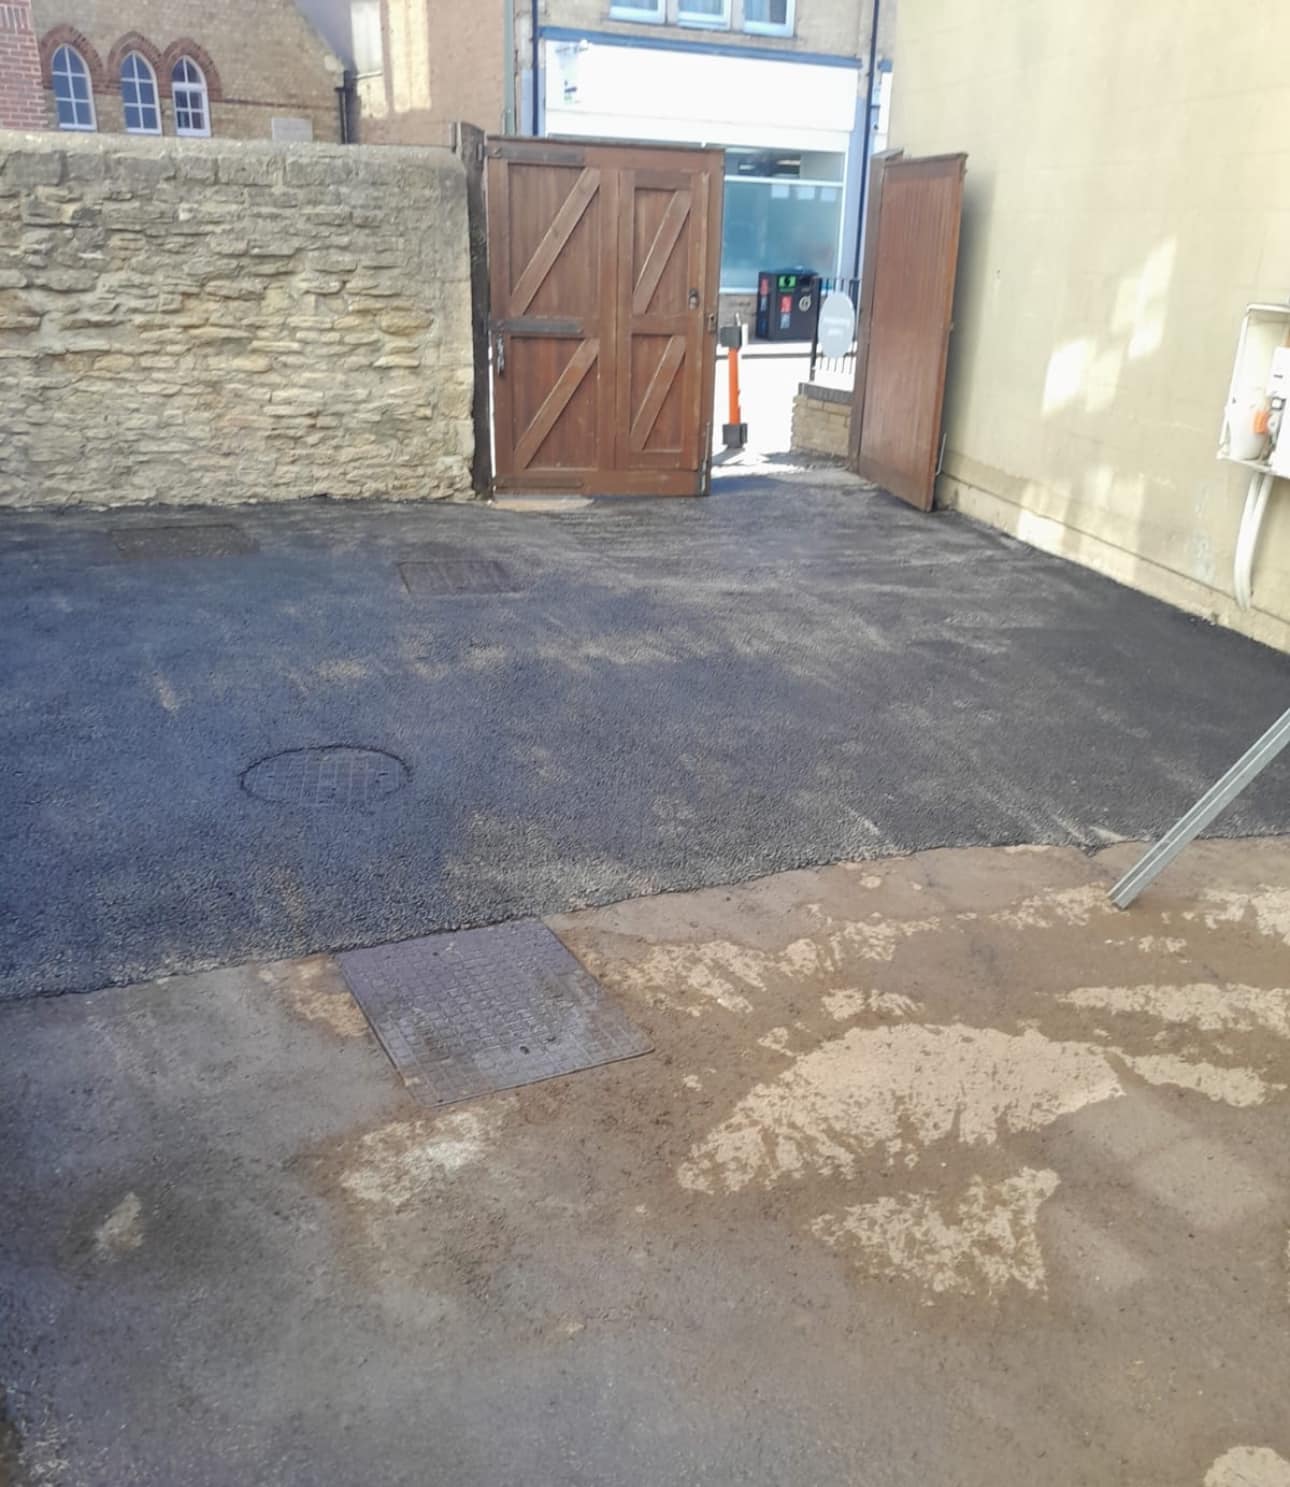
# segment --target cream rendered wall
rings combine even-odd
[[[939,498],[1033,542],[1220,622],[1290,650],[1290,482],[1277,482],[1255,571],[1253,610],[1241,612],[1230,597],[1233,547],[1248,474],[1214,458],[1241,314],[1247,301],[1290,299],[1290,6],[1243,0],[1028,0],[899,0],[891,145],[912,154],[968,152],[964,223],[946,408],[947,446]]]

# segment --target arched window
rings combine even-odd
[[[156,77],[148,61],[138,52],[129,52],[121,64],[121,89],[126,131],[135,133],[158,134],[162,131]]]
[[[92,131],[96,129],[96,120],[88,66],[79,52],[69,45],[63,44],[55,50],[51,63],[51,75],[57,113],[59,129]]]
[[[207,83],[203,72],[191,58],[182,55],[172,69],[172,92],[174,107],[176,134],[183,136],[209,136],[211,132]]]

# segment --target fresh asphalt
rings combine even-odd
[[[183,970],[362,945],[667,890],[744,880],[787,867],[954,845],[1042,842],[1090,845],[1159,833],[1284,709],[1290,659],[949,514],[925,516],[833,476],[811,479],[722,478],[708,501],[606,502],[558,515],[515,514],[479,506],[381,506],[320,502],[201,511],[7,513],[0,522],[0,618],[4,639],[0,996],[81,991]],[[367,809],[292,806],[253,798],[240,783],[249,766],[280,751],[332,744],[379,748],[407,764],[407,784]],[[148,527],[231,525],[254,551],[215,557],[124,558],[117,537]],[[1281,760],[1216,827],[1225,836],[1283,832],[1290,823],[1289,765]],[[428,562],[431,586],[479,559],[500,563],[519,592],[445,596],[409,591],[398,564]]]

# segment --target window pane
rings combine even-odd
[[[728,289],[754,289],[759,269],[804,268],[827,275],[836,272],[842,191],[836,188],[797,184],[788,179],[765,182],[726,178],[721,285]]]
[[[746,21],[757,24],[783,26],[787,25],[787,14],[788,0],[745,0],[745,15]]]
[[[128,132],[160,133],[160,120],[155,79],[147,62],[138,53],[130,53],[123,62],[121,72],[121,87],[125,126]]]
[[[59,126],[63,128],[92,129],[94,125],[88,70],[81,56],[68,46],[60,46],[52,59],[51,72]]]
[[[196,64],[186,57],[181,57],[172,71],[176,132],[205,135],[209,133],[207,93],[204,79]]]
[[[678,15],[700,17],[706,19],[723,19],[725,14],[725,0],[678,0]]]

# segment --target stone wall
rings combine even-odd
[[[465,174],[446,151],[0,133],[0,505],[278,500],[325,493],[338,497],[434,498],[469,494],[473,373]]]
[[[795,451],[845,460],[848,451],[853,395],[852,390],[824,387],[810,383],[801,383],[793,407],[791,447]]]

